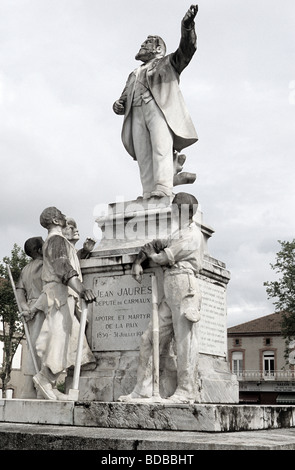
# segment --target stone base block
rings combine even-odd
[[[92,370],[82,370],[79,383],[80,394],[79,399],[83,401],[92,401],[116,402],[121,395],[126,395],[132,392],[136,384],[138,361],[138,351],[112,351],[100,353],[96,369]],[[199,377],[201,389],[200,395],[201,403],[239,403],[239,384],[235,375],[230,372],[227,361],[223,358],[204,354],[200,354],[199,361]],[[171,396],[174,392],[176,388],[177,379],[176,374],[176,359],[167,355],[161,358],[160,365],[160,395],[164,398]],[[68,375],[66,379],[66,390],[70,390],[72,383],[72,376]]]
[[[199,367],[199,375],[201,383],[201,403],[239,403],[239,384],[236,376],[230,372],[228,363],[224,359],[219,357],[200,354]]]
[[[186,431],[220,432],[254,430],[263,429],[270,429],[295,426],[295,407],[236,405],[215,405],[207,404],[185,405],[161,403],[146,404],[142,403],[111,403],[107,404],[96,402],[86,403],[77,403],[75,407],[75,425],[123,428]]]
[[[198,404],[190,405],[170,404],[166,401],[155,403],[140,402],[136,403],[102,402],[64,402],[60,401],[4,399],[0,401],[0,423],[17,423],[61,425],[104,428],[173,431],[223,432],[270,429],[287,428],[295,427],[295,406],[285,406],[273,405],[269,406],[251,405],[230,405]]]
[[[63,401],[65,402],[28,399],[2,399],[0,402],[0,422],[28,423],[37,424],[48,424],[69,425],[73,425],[73,415],[75,403],[73,401],[69,402]]]

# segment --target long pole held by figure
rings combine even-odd
[[[80,321],[80,325],[78,341],[76,357],[74,372],[73,379],[72,387],[69,391],[69,398],[72,398],[74,400],[78,400],[79,394],[79,383],[81,364],[82,360],[82,356],[84,337],[86,326],[88,311],[87,303],[82,299],[82,311]]]
[[[17,305],[17,307],[23,323],[25,334],[29,349],[33,362],[36,373],[40,372],[39,371],[36,358],[35,355],[32,345],[29,331],[28,326],[22,314],[22,310],[18,299],[15,284],[12,275],[11,270],[9,265],[7,263],[7,268],[10,280],[14,294]]]
[[[154,274],[151,279],[152,281],[152,320],[153,342],[153,398],[160,398],[159,387],[159,327],[158,304],[158,295],[157,280]]]

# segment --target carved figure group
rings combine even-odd
[[[79,259],[74,245],[79,239],[76,223],[72,219],[68,219],[55,207],[47,207],[40,216],[40,224],[49,231],[45,243],[39,236],[29,240],[25,243],[25,250],[33,259],[23,270],[17,288],[18,297],[21,303],[24,317],[28,324],[32,344],[39,364],[39,372],[35,374],[30,354],[28,358],[29,378],[26,382],[23,394],[23,398],[32,398],[36,394],[50,400],[66,399],[65,395],[60,393],[56,387],[58,378],[64,370],[75,365],[79,328],[80,302],[81,298],[88,302],[93,302],[95,297],[92,291],[83,285]],[[88,345],[85,336],[82,355],[82,364],[96,362]],[[91,239],[87,239],[82,250],[85,258],[95,242]],[[35,388],[37,392],[34,392],[33,383]]]
[[[49,231],[44,243],[41,237],[35,237],[25,242],[25,251],[33,260],[23,269],[17,288],[18,296],[24,317],[28,323],[31,340],[38,362],[39,370],[36,374],[29,355],[26,370],[27,377],[22,398],[43,398],[51,400],[66,400],[66,396],[58,391],[56,386],[58,378],[63,371],[75,365],[81,308],[79,299],[84,299],[87,303],[95,301],[95,293],[90,289],[86,289],[83,283],[79,260],[75,245],[79,237],[76,224],[72,219],[67,219],[55,206],[44,209],[40,217],[40,224]],[[202,268],[203,256],[203,240],[201,231],[193,219],[199,203],[193,195],[179,192],[172,201],[172,226],[179,225],[167,239],[157,239],[144,245],[136,257],[132,266],[132,276],[140,283],[142,278],[144,262],[148,260],[163,269],[163,289],[164,295],[159,305],[159,351],[160,355],[174,338],[177,352],[177,388],[168,401],[176,403],[199,401],[198,358],[198,326],[200,318],[201,294],[197,276]],[[136,387],[129,395],[120,397],[119,401],[126,401],[151,398],[153,393],[152,382],[153,335],[151,322],[141,339]],[[82,364],[96,362],[85,337],[82,355]],[[83,256],[87,257],[95,242],[89,238],[83,246]]]

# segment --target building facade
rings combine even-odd
[[[228,359],[233,373],[236,374],[239,382],[239,398],[241,403],[274,404],[291,403],[295,403],[295,379],[294,366],[289,363],[286,354],[286,343],[281,331],[282,313],[275,313],[229,328],[228,329]]]

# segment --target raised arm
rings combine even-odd
[[[191,6],[183,18],[181,24],[181,37],[179,46],[175,53],[171,54],[171,62],[173,66],[180,75],[184,68],[188,65],[197,49],[197,38],[195,30],[195,22],[194,20],[197,14],[198,10],[198,5],[191,5]]]
[[[185,28],[189,29],[193,26],[192,25],[194,26],[194,20],[198,12],[198,5],[191,5],[191,6],[189,9],[186,13],[182,21],[183,24]]]

